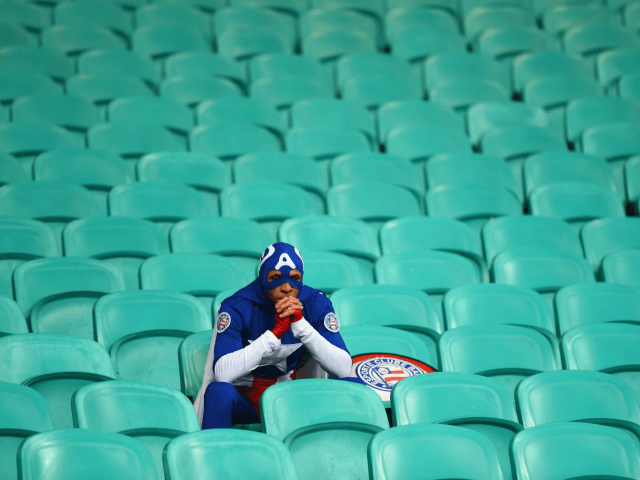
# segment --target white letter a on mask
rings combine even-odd
[[[275,267],[276,270],[281,270],[279,269],[283,266],[288,266],[292,269],[296,269],[297,268],[287,253],[283,253],[280,257],[278,262]]]

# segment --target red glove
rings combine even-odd
[[[289,318],[291,322],[292,323],[296,322],[302,319],[303,317],[303,315],[302,310],[296,310],[293,315],[290,315]]]
[[[274,335],[280,340],[284,334],[289,330],[291,322],[291,316],[282,318],[280,318],[278,313],[276,313],[275,318],[275,322],[274,326],[271,330]]]

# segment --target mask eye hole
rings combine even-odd
[[[281,274],[278,270],[272,270],[268,273],[267,280],[268,282],[272,282],[280,278]]]
[[[301,274],[298,270],[292,270],[290,273],[290,278],[297,282],[300,282],[301,280],[302,275]]]

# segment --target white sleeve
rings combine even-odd
[[[217,361],[215,368],[215,380],[219,382],[233,383],[234,381],[258,367],[262,358],[280,347],[281,343],[279,339],[269,330],[268,330],[246,347],[223,356]]]
[[[306,319],[302,319],[291,324],[291,330],[295,338],[299,339],[309,351],[313,359],[318,362],[322,369],[339,379],[344,377],[348,377],[351,373],[352,361],[351,357],[348,352],[332,344],[318,333]]]

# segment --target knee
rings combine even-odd
[[[215,403],[219,407],[227,403],[231,403],[237,390],[232,384],[224,382],[211,382],[208,386],[205,392],[204,399],[205,403]]]

